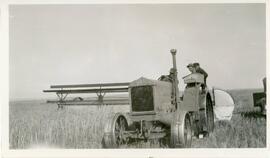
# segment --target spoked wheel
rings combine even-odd
[[[103,147],[106,148],[118,148],[122,146],[120,145],[124,145],[127,143],[127,139],[125,133],[128,127],[128,124],[126,118],[121,114],[117,113],[107,124],[105,128],[105,133],[103,139]]]
[[[174,148],[187,148],[191,147],[192,137],[192,130],[191,119],[190,115],[187,112],[183,111],[179,111],[181,112],[176,112],[176,115],[171,126],[171,147]]]
[[[209,133],[213,132],[214,128],[214,115],[212,102],[210,97],[208,96],[207,95],[206,102],[206,117],[207,129],[208,133]]]

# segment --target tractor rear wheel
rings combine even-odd
[[[128,125],[127,120],[124,115],[118,113],[106,124],[105,129],[105,133],[102,142],[104,148],[118,148],[127,143],[127,139],[125,133],[126,129],[127,131]]]
[[[174,113],[177,115],[173,118],[175,118],[172,123],[171,126],[171,147],[174,148],[187,148],[191,147],[192,137],[192,130],[191,119],[190,114],[184,111],[180,111],[182,112],[178,112]]]
[[[214,128],[214,115],[212,102],[210,97],[208,96],[206,99],[206,108],[205,113],[206,111],[206,116],[207,132],[209,133],[213,132]]]

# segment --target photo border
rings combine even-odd
[[[1,155],[4,157],[65,157],[69,158],[72,157],[125,157],[143,157],[147,158],[166,157],[166,158],[173,157],[215,157],[243,157],[247,158],[252,157],[267,157],[270,155],[269,140],[269,117],[267,119],[267,147],[265,148],[201,148],[179,149],[51,149],[47,150],[43,149],[9,149],[9,5],[18,4],[24,5],[33,4],[176,4],[191,3],[191,4],[206,3],[262,3],[266,4],[266,57],[267,89],[269,89],[269,61],[270,57],[269,52],[269,17],[270,13],[269,8],[269,0],[217,0],[190,0],[192,1],[184,0],[171,0],[167,1],[163,0],[133,0],[135,1],[127,0],[78,0],[80,1],[72,0],[21,0],[7,1],[7,0],[1,3],[1,12],[0,16],[1,20],[1,44],[0,71],[3,76],[0,78],[1,88],[1,98],[0,102],[1,108],[1,123],[2,127],[1,134],[1,145],[2,151]],[[269,116],[269,108],[267,110],[267,115]],[[267,105],[269,106],[269,100],[267,100]],[[267,91],[267,96],[269,95],[269,91]]]

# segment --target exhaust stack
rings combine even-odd
[[[172,73],[173,81],[172,85],[173,91],[172,90],[173,94],[172,93],[174,100],[173,98],[175,107],[177,109],[181,108],[179,107],[180,105],[180,99],[179,92],[178,83],[179,83],[177,75],[176,57],[176,54],[177,50],[175,49],[171,49],[170,51],[172,55],[173,63],[173,67],[170,71],[171,75]]]
[[[177,71],[176,62],[176,56],[175,58],[177,50],[175,49],[171,49],[170,51],[172,55],[173,63],[173,68],[176,72]]]

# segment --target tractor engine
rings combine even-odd
[[[142,77],[132,82],[131,83],[129,87],[130,97],[130,101],[131,107],[130,111],[132,115],[149,114],[153,113],[166,112],[170,112],[175,111],[175,106],[171,104],[172,100],[172,84],[168,82],[152,80],[148,79]]]

